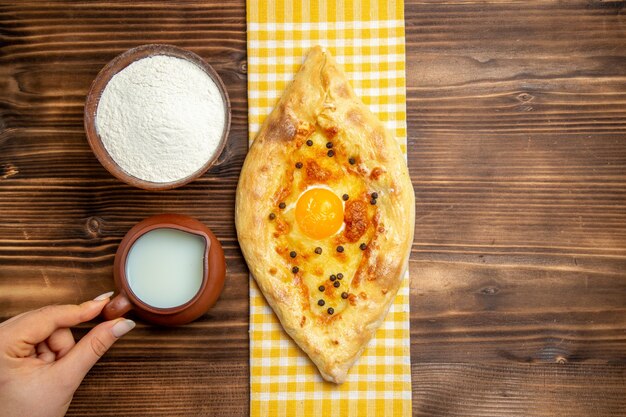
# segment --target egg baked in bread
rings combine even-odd
[[[236,225],[240,246],[253,277],[287,333],[314,362],[324,379],[337,383],[343,383],[349,370],[383,321],[403,280],[413,239],[414,219],[414,195],[405,160],[397,142],[355,94],[347,79],[327,50],[315,46],[309,53],[301,68],[264,124],[250,148],[241,172],[236,197]]]

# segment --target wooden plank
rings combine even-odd
[[[600,416],[626,416],[626,398],[623,394],[626,374],[623,366],[579,364],[487,364],[413,363],[413,373],[420,375],[413,382],[413,414],[417,416],[480,417],[509,415],[514,416],[577,417]]]

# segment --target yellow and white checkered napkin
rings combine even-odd
[[[318,44],[328,48],[347,74],[356,93],[385,124],[406,151],[406,96],[404,18],[403,1],[367,0],[247,0],[249,134],[252,142],[266,116],[271,112],[278,99],[299,68],[308,50]],[[250,355],[251,417],[286,416],[291,417],[317,415],[325,416],[411,416],[411,388],[408,274],[385,321],[359,360],[350,371],[347,381],[339,386],[323,381],[316,367],[284,331],[254,281],[250,280]]]

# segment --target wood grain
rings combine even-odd
[[[406,2],[407,76],[410,169],[416,192],[416,235],[411,258],[411,340],[414,416],[626,416],[626,98],[626,3],[621,1],[484,1]],[[112,260],[119,241],[131,226],[153,213],[178,212],[199,218],[213,230],[225,248],[228,270],[224,293],[215,308],[195,323],[171,330],[142,324],[114,346],[84,380],[67,415],[76,416],[173,416],[206,415],[243,416],[248,414],[248,315],[247,270],[238,248],[233,221],[234,193],[246,150],[247,128],[245,5],[242,1],[26,2],[0,1],[0,320],[49,303],[76,303],[112,289]],[[105,63],[128,48],[151,42],[171,43],[192,50],[209,61],[224,80],[232,102],[233,118],[230,139],[218,163],[200,179],[180,189],[161,193],[135,190],[110,177],[89,150],[82,126],[82,109],[89,84]],[[83,324],[74,332],[79,338],[92,326]]]

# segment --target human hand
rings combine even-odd
[[[115,341],[136,326],[133,321],[121,318],[101,323],[96,326],[76,344],[70,328],[95,317],[100,313],[113,292],[102,295],[79,305],[60,305],[48,306],[16,316],[0,324],[0,414],[4,417],[61,417],[65,415],[74,393],[89,370],[112,345]]]

